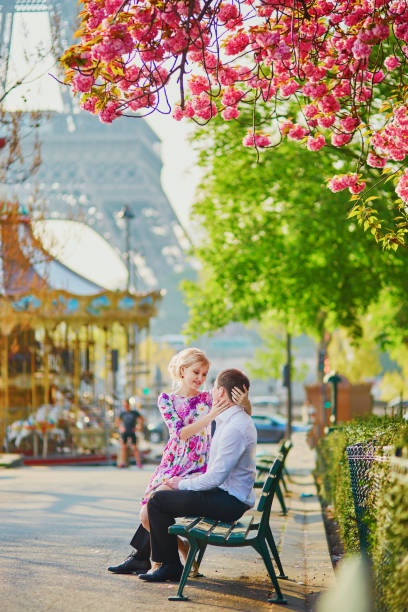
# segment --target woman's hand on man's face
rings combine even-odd
[[[231,392],[231,396],[234,403],[243,408],[244,408],[249,405],[248,390],[244,385],[243,390],[239,389],[238,387],[234,387]]]
[[[212,419],[214,419],[220,414],[226,410],[232,404],[227,399],[223,398],[219,398],[214,401],[213,404],[210,414],[211,414]]]

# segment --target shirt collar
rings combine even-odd
[[[224,410],[221,414],[217,416],[215,420],[217,424],[222,424],[232,416],[237,413],[242,411],[243,410],[240,406],[236,405],[231,405],[228,409]]]

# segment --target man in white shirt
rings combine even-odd
[[[249,389],[249,380],[240,370],[230,369],[220,373],[215,382],[213,392],[213,400],[226,400],[229,404],[227,409],[216,418],[216,431],[212,442],[207,470],[205,474],[183,479],[175,477],[166,483],[174,489],[170,491],[158,491],[152,495],[148,503],[152,560],[158,568],[154,572],[138,575],[141,579],[152,582],[161,582],[180,579],[183,568],[179,558],[177,543],[177,537],[169,534],[167,529],[175,522],[174,517],[187,516],[201,516],[225,522],[230,522],[239,519],[247,509],[253,506],[255,499],[253,488],[255,477],[255,456],[257,437],[256,430],[250,416],[241,408],[233,403],[230,393],[233,387]]]

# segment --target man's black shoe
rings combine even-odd
[[[111,572],[119,574],[139,574],[147,572],[151,567],[150,560],[145,560],[136,558],[137,553],[135,552],[130,555],[123,563],[117,566],[111,566],[107,568]]]
[[[150,582],[163,582],[168,581],[179,582],[183,572],[183,566],[179,563],[180,564],[174,563],[163,563],[160,568],[155,571],[151,573],[140,574],[139,577],[141,579]]]

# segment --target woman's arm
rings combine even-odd
[[[230,406],[230,403],[225,400],[223,401],[219,401],[214,403],[209,413],[196,421],[190,425],[185,426],[181,428],[179,433],[180,439],[185,440],[197,434],[216,418],[218,415]]]
[[[232,400],[238,405],[245,410],[248,415],[252,415],[252,407],[248,395],[248,390],[245,386],[243,391],[237,387],[234,387],[231,392]]]

